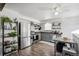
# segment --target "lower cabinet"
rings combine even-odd
[[[42,34],[41,32],[41,40],[50,42],[52,39],[52,33],[43,32]]]

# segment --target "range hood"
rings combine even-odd
[[[4,9],[5,4],[6,3],[0,3],[0,11],[2,11],[3,7]]]

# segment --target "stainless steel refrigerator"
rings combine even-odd
[[[30,33],[30,23],[26,22],[21,22],[21,41],[20,39],[21,43],[20,41],[21,49],[22,49],[27,47],[31,45],[32,43],[31,44],[31,40],[30,36],[31,38]]]

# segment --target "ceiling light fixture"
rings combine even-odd
[[[54,15],[59,15],[59,12],[55,12]]]
[[[51,10],[55,16],[59,15],[61,11],[61,5],[59,4],[54,4],[52,8],[51,9]]]

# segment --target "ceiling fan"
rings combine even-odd
[[[62,12],[67,12],[69,10],[65,8],[64,8],[63,4],[56,3],[55,5],[55,3],[50,6],[45,6],[39,7],[39,10],[45,11],[49,11],[53,13],[55,15],[57,15]]]

